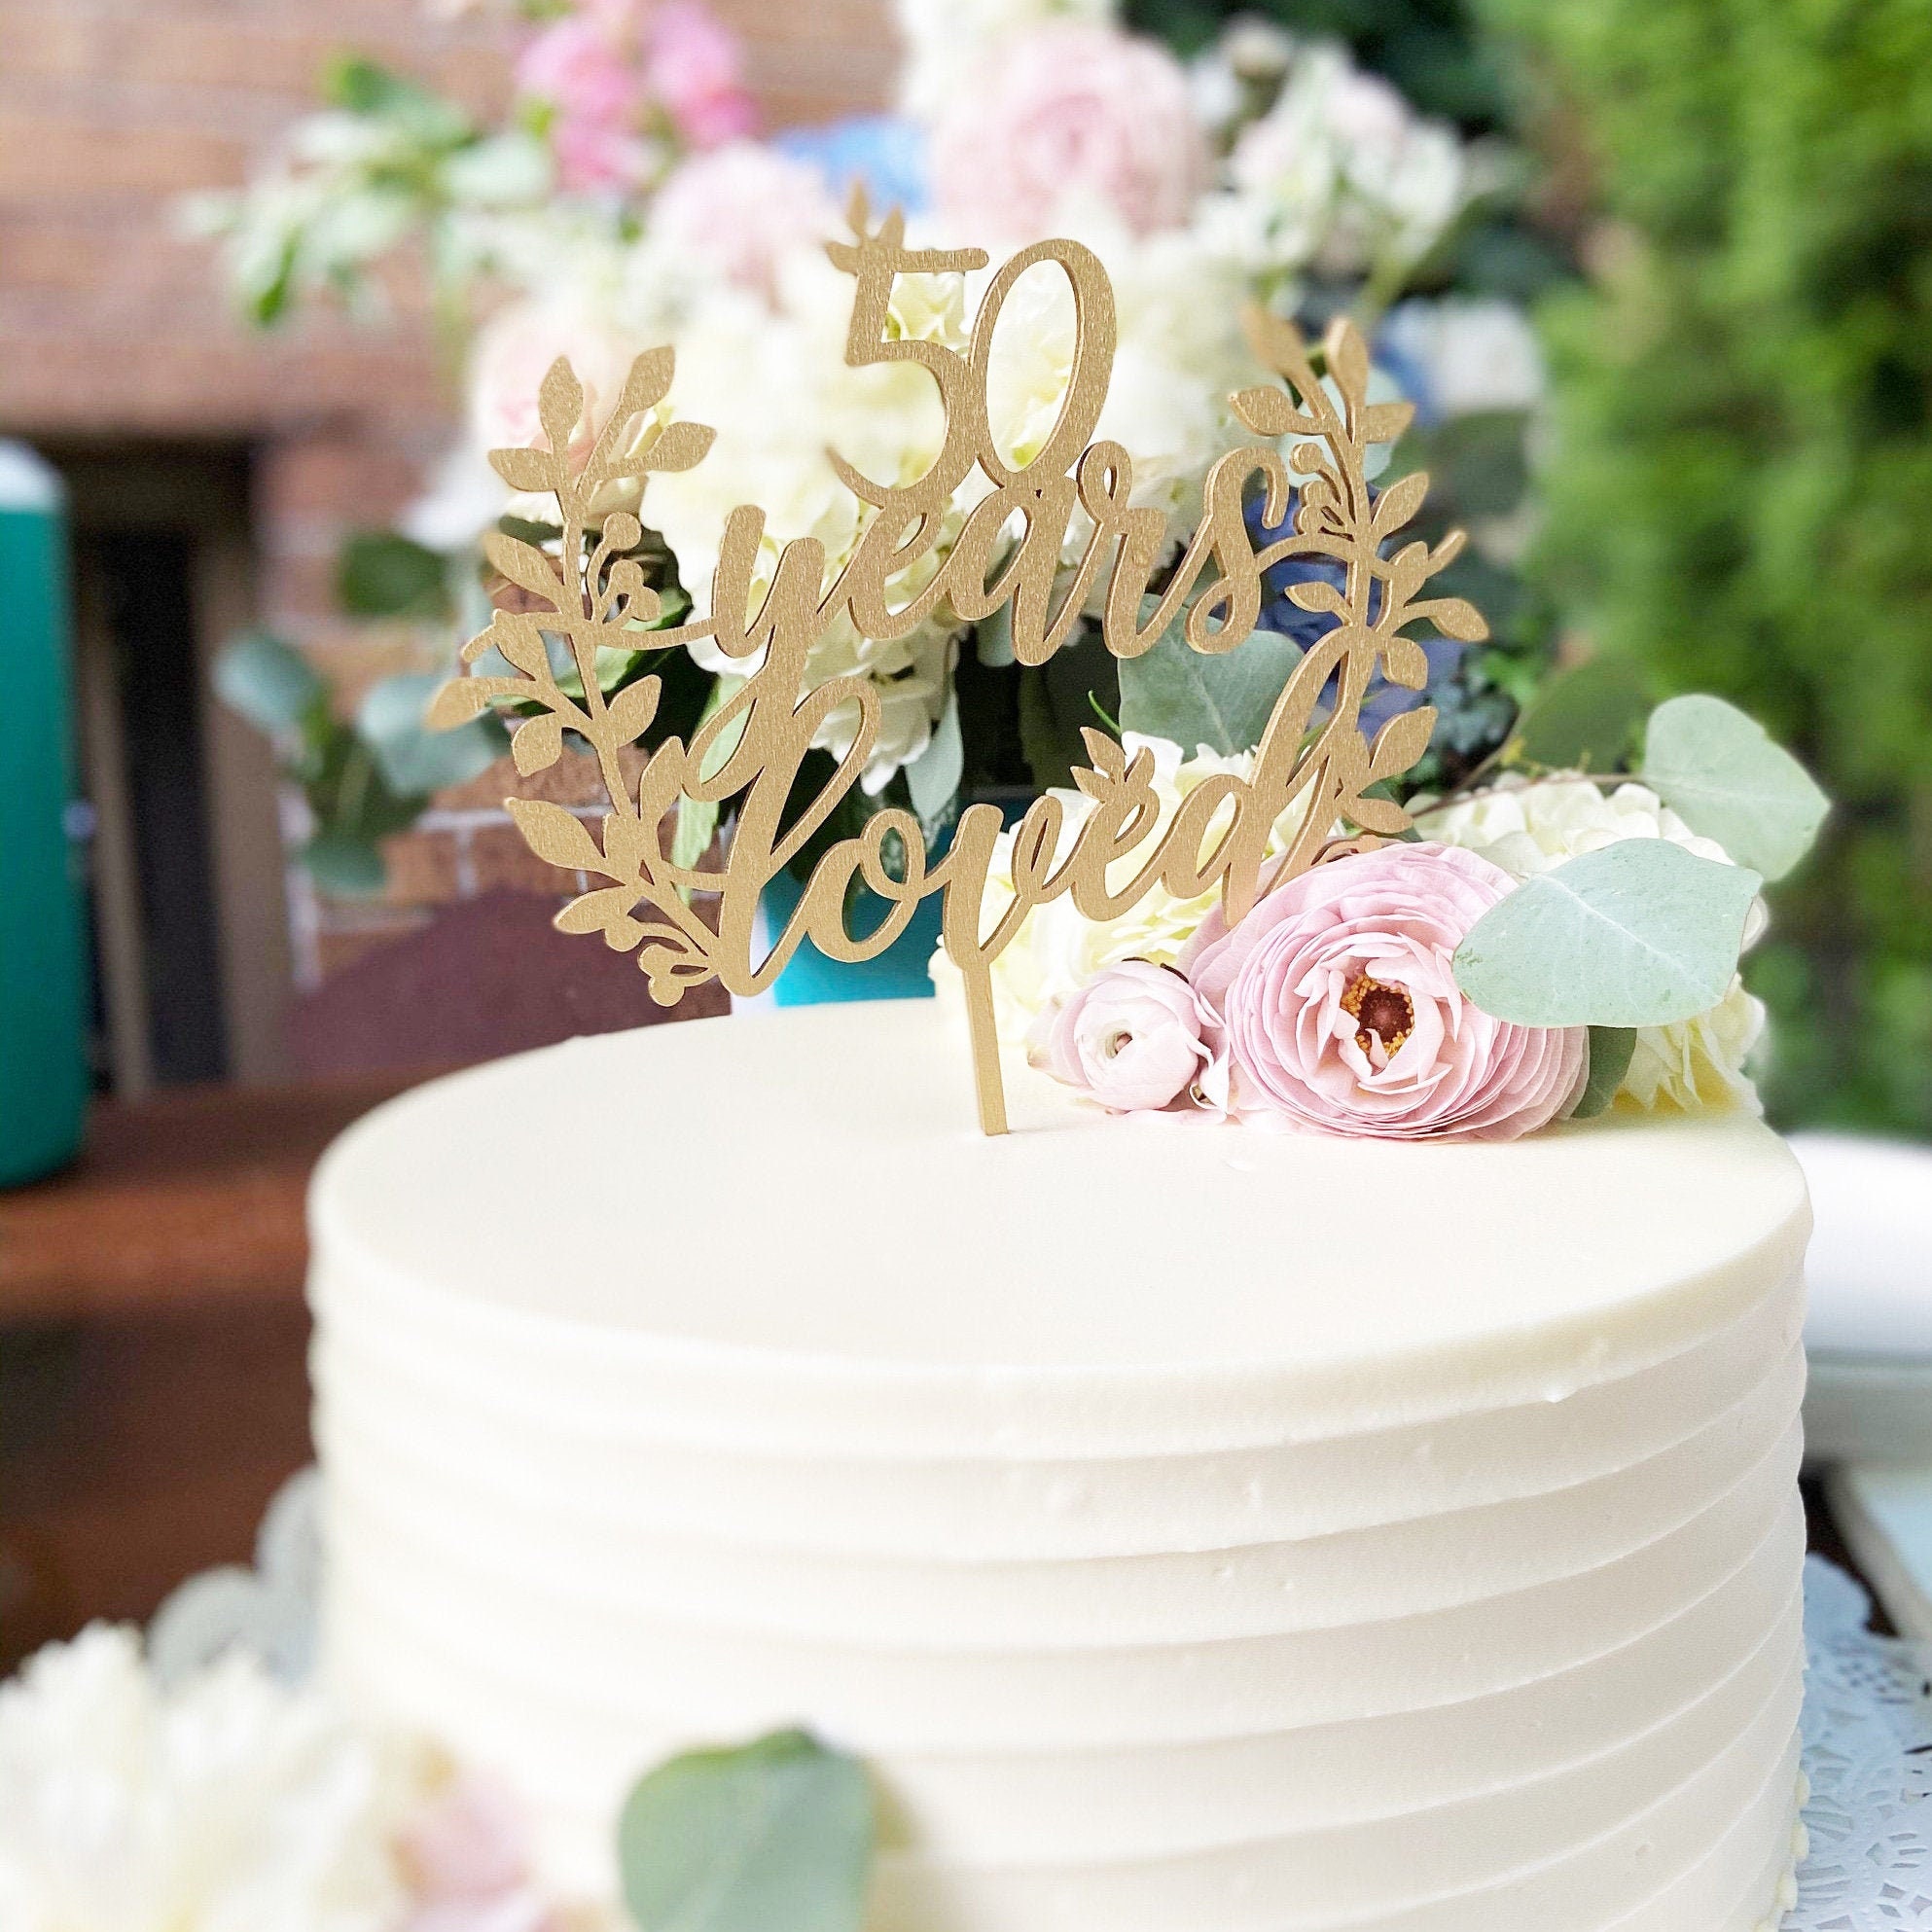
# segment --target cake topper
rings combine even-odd
[[[1395,715],[1369,738],[1360,712],[1376,676],[1419,691],[1428,663],[1407,627],[1423,620],[1461,642],[1488,634],[1466,599],[1422,593],[1463,547],[1462,532],[1388,550],[1424,502],[1429,480],[1418,472],[1373,491],[1364,469],[1369,448],[1402,434],[1413,407],[1369,401],[1369,350],[1345,318],[1327,330],[1321,375],[1294,324],[1254,308],[1244,318],[1257,357],[1285,381],[1236,392],[1232,407],[1259,442],[1228,449],[1206,474],[1200,522],[1173,565],[1164,513],[1132,505],[1133,459],[1116,441],[1090,442],[1104,406],[1117,338],[1114,294],[1100,260],[1075,240],[1044,239],[1011,256],[984,286],[966,349],[888,336],[887,305],[897,276],[979,271],[986,252],[908,248],[897,212],[877,227],[855,199],[852,239],[828,251],[855,282],[847,364],[918,363],[933,378],[946,416],[941,453],[917,481],[882,485],[831,451],[841,481],[869,508],[859,544],[829,587],[820,541],[789,540],[761,596],[755,582],[766,512],[741,505],[728,519],[707,616],[651,633],[657,647],[707,638],[743,668],[744,681],[690,736],[665,738],[633,777],[620,755],[649,730],[661,697],[655,675],[605,698],[596,673],[599,651],[629,649],[662,610],[631,552],[643,538],[636,515],[591,513],[609,483],[691,468],[705,457],[713,432],[675,418],[637,433],[671,393],[671,349],[637,356],[617,406],[581,466],[569,454],[585,395],[566,360],[553,365],[539,394],[547,448],[497,449],[490,462],[512,489],[555,496],[562,534],[556,555],[506,533],[486,539],[490,562],[542,608],[498,611],[462,652],[467,665],[493,649],[512,673],[460,675],[440,690],[429,721],[454,727],[495,704],[525,710],[511,750],[525,776],[557,761],[569,731],[592,750],[610,800],[599,836],[561,805],[514,798],[505,803],[533,853],[602,882],[565,905],[555,923],[636,953],[654,998],[666,1007],[711,977],[740,997],[765,991],[805,938],[834,960],[863,961],[894,943],[927,894],[943,893],[943,946],[964,980],[982,1129],[1007,1130],[990,969],[1033,909],[1065,893],[1087,919],[1117,918],[1158,883],[1183,899],[1217,890],[1231,925],[1264,895],[1325,858],[1375,846],[1409,829],[1410,813],[1377,790],[1422,758],[1437,715],[1427,704]],[[1090,728],[1075,783],[1092,804],[1069,837],[1063,802],[1035,799],[1012,838],[1012,900],[988,930],[982,907],[1003,817],[989,802],[966,805],[944,855],[934,855],[913,813],[887,806],[820,856],[793,914],[760,959],[753,933],[758,899],[860,780],[879,732],[879,694],[869,678],[842,675],[805,691],[805,653],[841,616],[874,642],[903,638],[942,607],[967,624],[1007,609],[1018,662],[1042,664],[1071,638],[1085,609],[1100,608],[1104,646],[1121,660],[1139,656],[1177,624],[1189,648],[1211,655],[1236,650],[1257,627],[1267,569],[1292,556],[1327,559],[1342,577],[1294,583],[1292,600],[1337,620],[1303,657],[1272,708],[1247,778],[1218,773],[1194,789],[1161,834],[1152,756]],[[988,426],[987,375],[1003,305],[1020,276],[1044,264],[1063,274],[1075,304],[1075,352],[1056,424],[1030,462],[1010,466]],[[734,827],[722,863],[683,863],[666,848],[664,823],[681,798],[703,805],[734,801]],[[857,706],[858,730],[830,780],[798,810],[792,793],[815,733],[839,706]],[[914,590],[894,591],[934,555],[944,510],[976,466],[989,486],[940,564]],[[855,881],[887,903],[878,926],[855,938],[845,912]],[[1258,492],[1271,536],[1257,549],[1244,511]],[[1286,854],[1269,859],[1270,831],[1293,810]],[[546,636],[563,640],[575,675],[555,665]],[[1141,863],[1118,888],[1108,878],[1130,858]],[[715,895],[714,924],[695,902]]]

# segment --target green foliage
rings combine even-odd
[[[431,731],[424,718],[436,691],[447,681],[441,673],[403,673],[378,681],[369,689],[357,710],[356,731],[375,758],[385,782],[396,795],[422,797],[476,777],[506,751],[509,739],[500,722],[486,714],[449,731]]]
[[[1202,744],[1223,755],[1247,751],[1258,745],[1277,698],[1302,658],[1301,646],[1281,633],[1261,629],[1233,652],[1218,656],[1199,653],[1187,645],[1180,619],[1142,656],[1120,662],[1121,723],[1124,729],[1171,738],[1190,756]]]
[[[414,823],[434,787],[472,775],[502,748],[501,729],[486,719],[457,737],[454,752],[429,748],[419,721],[426,691],[421,680],[390,679],[387,686],[413,686],[404,703],[378,684],[365,702],[390,742],[375,742],[356,726],[333,715],[324,682],[291,645],[270,633],[256,631],[238,636],[219,655],[212,679],[219,698],[274,740],[284,777],[303,790],[316,830],[299,856],[322,890],[342,898],[379,893],[385,877],[378,841]],[[402,743],[405,727],[413,730],[428,767],[410,763],[411,751]],[[490,732],[496,735],[486,758],[480,755]]]
[[[1560,125],[1581,126],[1607,223],[1594,237],[1595,286],[1558,293],[1543,308],[1559,417],[1538,572],[1602,648],[1648,663],[1665,688],[1732,697],[1796,751],[1839,803],[1813,863],[1776,897],[1773,938],[1746,971],[1775,1015],[1770,1095],[1775,1115],[1932,1133],[1932,13],[1917,0],[1481,0],[1485,12],[1538,61]]]
[[[858,1932],[874,1843],[873,1801],[866,1774],[859,1763],[798,1731],[774,1734],[736,1749],[688,1752],[648,1774],[632,1791],[619,1822],[619,1862],[625,1902],[641,1932]]]
[[[336,589],[338,599],[345,614],[362,619],[431,619],[449,614],[448,562],[443,555],[393,530],[352,531],[343,543],[337,560]]]
[[[265,733],[278,734],[298,729],[305,715],[325,701],[325,689],[319,675],[294,648],[272,633],[258,630],[244,633],[228,643],[216,662],[213,675],[214,689],[223,701]]]
[[[1525,706],[1518,722],[1511,749],[1515,762],[1555,770],[1580,769],[1598,774],[1623,770],[1651,708],[1652,697],[1643,670],[1623,658],[1605,656],[1577,664],[1549,678]]]
[[[1649,719],[1641,773],[1648,783],[1699,835],[1717,841],[1733,858],[1775,880],[1787,876],[1807,855],[1828,811],[1828,800],[1807,771],[1752,719],[1720,699],[1701,693],[1667,700]]]
[[[1572,1119],[1592,1119],[1605,1110],[1626,1077],[1634,1055],[1638,1032],[1635,1028],[1593,1025],[1589,1030],[1589,1058],[1585,1089],[1572,1111]]]
[[[1470,930],[1453,957],[1456,984],[1477,1006],[1498,1018],[1527,1026],[1629,1028],[1668,1024],[1706,1012],[1722,998],[1735,972],[1746,917],[1762,879],[1750,870],[1697,856],[1664,839],[1628,839],[1584,854],[1531,878],[1486,912]]]

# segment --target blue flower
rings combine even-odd
[[[876,212],[895,207],[910,215],[924,211],[929,199],[926,137],[920,126],[899,116],[853,116],[831,124],[788,129],[774,137],[773,145],[783,153],[815,168],[841,205],[855,183],[861,186]]]
[[[1319,581],[1332,585],[1339,591],[1346,589],[1343,565],[1323,556],[1292,556],[1270,566],[1264,574],[1265,599],[1257,626],[1289,637],[1305,652],[1341,622],[1333,612],[1308,612],[1290,600],[1289,591],[1297,584]],[[1454,640],[1439,636],[1420,640],[1429,667],[1426,684],[1419,692],[1376,677],[1359,711],[1363,730],[1371,736],[1388,720],[1434,697],[1455,674],[1464,647]],[[1247,519],[1253,542],[1261,549],[1292,527],[1299,492],[1293,492],[1282,523],[1268,525],[1260,498],[1248,504]],[[1372,586],[1369,616],[1372,623],[1379,610],[1380,584]]]

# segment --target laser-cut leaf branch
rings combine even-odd
[[[516,730],[510,749],[519,773],[528,776],[559,760],[566,731],[578,735],[594,755],[611,807],[596,839],[576,813],[545,801],[510,800],[507,807],[531,852],[561,869],[613,881],[579,896],[558,918],[565,931],[599,931],[613,950],[638,949],[655,996],[667,1005],[712,971],[710,931],[689,907],[698,874],[665,858],[659,829],[681,788],[685,752],[675,737],[659,747],[633,795],[619,755],[647,733],[659,709],[662,681],[648,675],[606,698],[596,671],[599,651],[629,649],[638,631],[658,622],[662,604],[631,553],[643,539],[639,518],[624,510],[595,522],[592,505],[608,483],[692,468],[709,449],[715,432],[697,423],[654,420],[674,376],[674,352],[661,347],[635,357],[616,406],[580,465],[570,452],[586,406],[583,388],[566,359],[554,363],[539,391],[539,415],[547,447],[493,450],[491,464],[512,488],[555,497],[560,529],[556,553],[504,533],[485,538],[487,559],[502,576],[548,609],[494,612],[490,625],[462,648],[467,666],[493,650],[518,675],[467,675],[444,685],[430,707],[429,724],[448,728],[498,704],[536,710]],[[576,666],[581,698],[562,688],[553,658],[551,639],[558,639]],[[640,902],[656,908],[665,923],[651,925],[633,916]]]
[[[1286,319],[1252,308],[1245,319],[1254,353],[1288,385],[1249,388],[1234,398],[1236,414],[1256,434],[1298,438],[1287,460],[1299,487],[1290,530],[1256,553],[1262,570],[1292,557],[1319,557],[1342,566],[1343,583],[1310,580],[1291,586],[1287,595],[1301,609],[1334,616],[1337,624],[1310,647],[1284,689],[1276,711],[1311,720],[1321,696],[1334,684],[1333,707],[1303,761],[1311,780],[1305,823],[1270,882],[1281,882],[1320,858],[1398,835],[1410,825],[1409,813],[1393,801],[1369,795],[1372,787],[1411,768],[1424,752],[1436,719],[1433,707],[1417,706],[1386,722],[1371,744],[1360,730],[1360,710],[1376,675],[1413,691],[1425,686],[1427,656],[1406,628],[1424,620],[1457,641],[1477,641],[1488,634],[1482,616],[1465,599],[1419,597],[1427,582],[1459,555],[1465,539],[1454,531],[1433,548],[1418,540],[1386,556],[1383,547],[1420,511],[1428,491],[1427,474],[1416,472],[1375,493],[1366,475],[1369,447],[1398,439],[1413,418],[1413,405],[1369,402],[1369,350],[1358,329],[1344,317],[1332,324],[1323,342],[1327,380],[1318,376],[1300,332]],[[1358,830],[1339,840],[1332,831],[1338,816]]]

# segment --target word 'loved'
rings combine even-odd
[[[1373,493],[1363,469],[1370,445],[1393,442],[1410,420],[1409,405],[1369,403],[1366,344],[1346,321],[1328,332],[1323,381],[1292,324],[1254,310],[1246,318],[1256,354],[1287,383],[1239,391],[1232,407],[1259,442],[1228,450],[1207,473],[1201,519],[1175,561],[1163,513],[1132,504],[1133,461],[1117,442],[1090,442],[1105,402],[1117,337],[1113,291],[1099,260],[1074,241],[1045,240],[1011,257],[984,287],[966,350],[890,335],[887,305],[899,275],[974,273],[988,265],[984,251],[908,250],[896,215],[830,252],[856,282],[847,363],[914,362],[930,375],[946,415],[941,454],[916,482],[887,487],[832,455],[841,481],[867,507],[861,537],[829,586],[822,543],[795,538],[765,569],[765,512],[742,505],[728,519],[706,617],[668,628],[636,556],[643,525],[630,512],[592,516],[613,484],[694,467],[711,447],[710,429],[658,416],[674,374],[669,348],[637,357],[616,409],[581,463],[570,454],[585,397],[567,362],[553,366],[539,395],[547,447],[496,450],[490,460],[512,489],[555,495],[561,534],[557,555],[504,534],[486,540],[491,563],[541,609],[502,610],[464,649],[469,664],[492,648],[514,674],[459,676],[437,694],[430,721],[451,727],[494,705],[523,712],[512,752],[525,775],[556,762],[567,730],[595,753],[611,805],[598,836],[560,805],[506,802],[531,849],[550,863],[610,881],[574,899],[555,923],[635,953],[660,1004],[713,977],[739,997],[765,991],[806,939],[834,960],[871,959],[901,937],[922,898],[943,892],[943,945],[965,981],[983,1130],[1006,1131],[990,969],[1032,911],[1065,893],[1087,919],[1119,918],[1157,884],[1185,899],[1218,889],[1232,923],[1265,891],[1328,856],[1404,831],[1409,814],[1372,788],[1408,770],[1426,749],[1436,713],[1424,705],[1397,715],[1368,740],[1359,716],[1375,677],[1420,690],[1427,659],[1404,627],[1423,619],[1459,640],[1487,634],[1464,599],[1417,595],[1461,548],[1461,533],[1382,553],[1427,493],[1419,473]],[[1293,601],[1336,620],[1287,678],[1257,747],[1251,778],[1218,774],[1193,790],[1163,831],[1150,756],[1089,730],[1090,767],[1072,774],[1091,805],[1070,830],[1061,799],[1038,798],[1012,836],[1012,897],[986,928],[983,909],[1003,820],[992,804],[968,804],[936,862],[912,812],[887,806],[820,855],[792,916],[761,959],[753,936],[760,893],[821,831],[870,763],[881,722],[878,687],[858,674],[805,688],[808,650],[838,621],[876,642],[901,638],[938,615],[968,625],[1006,609],[1018,662],[1044,663],[1096,608],[1107,650],[1137,658],[1172,629],[1205,655],[1235,650],[1255,629],[1269,567],[1292,556],[1323,558],[1342,574],[1294,584]],[[1020,275],[1044,264],[1064,275],[1075,303],[1075,351],[1056,425],[1030,462],[1009,465],[989,427],[986,381],[1002,306]],[[707,639],[745,668],[689,738],[659,742],[633,783],[619,754],[650,733],[662,691],[652,675],[606,696],[598,683],[599,653],[635,651],[647,626],[653,648]],[[664,843],[664,826],[680,802],[733,808],[728,858],[715,870]],[[831,779],[800,808],[794,794],[806,754],[840,711],[858,723]],[[989,486],[946,542],[947,510],[976,468]],[[855,883],[884,902],[884,915],[858,937],[846,925]],[[1263,879],[1271,832],[1292,807],[1293,835]],[[1258,497],[1274,539],[1255,548],[1244,509]]]

